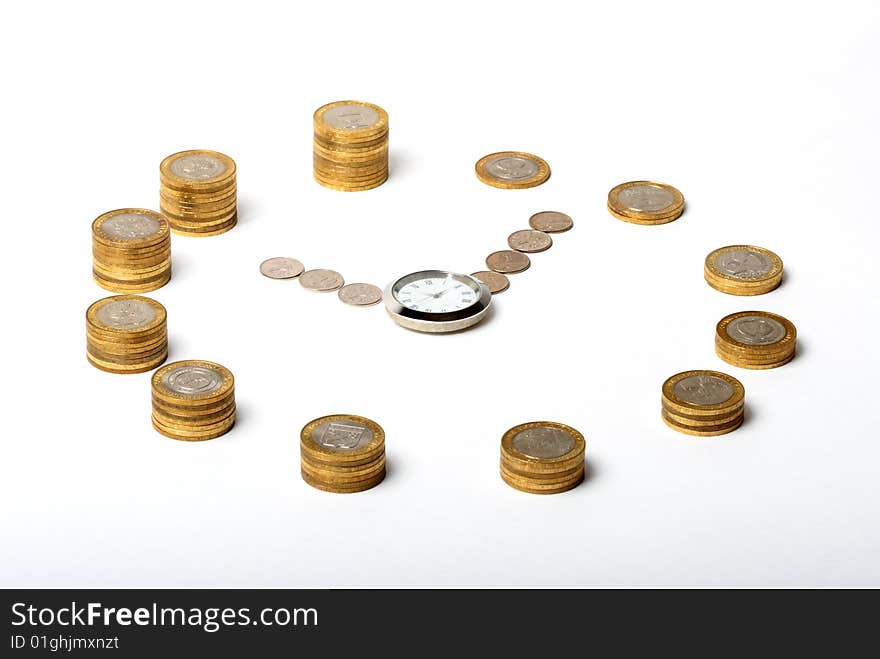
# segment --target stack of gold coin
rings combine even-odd
[[[171,258],[170,235],[168,221],[158,213],[145,209],[127,208],[107,212],[95,219],[92,225],[93,275],[97,284],[107,290],[123,293],[141,293],[156,290],[168,282],[171,276]]]
[[[722,292],[739,296],[758,295],[771,291],[778,287],[781,282],[783,274],[783,263],[779,256],[767,249],[749,245],[731,245],[714,250],[706,258],[704,266],[704,276],[709,285]]]
[[[318,418],[307,424],[301,431],[301,474],[304,481],[317,489],[338,493],[352,493],[367,490],[379,484],[385,478],[385,435],[383,429],[372,420],[357,415],[337,414]]]
[[[502,437],[500,471],[502,479],[513,488],[533,494],[555,494],[575,488],[583,479],[585,471],[585,440],[580,432],[564,424],[553,422],[540,421],[521,424],[507,431]]]
[[[715,348],[719,357],[728,363],[739,367],[751,369],[767,369],[779,367],[791,361],[795,357],[797,334],[795,326],[784,317],[771,313],[759,311],[746,311],[731,314],[721,319],[716,326]]]
[[[205,150],[191,150],[176,153],[164,159],[160,165],[160,209],[170,223],[172,230],[179,234],[195,236],[209,236],[223,233],[234,227],[237,221],[237,210],[236,165],[232,159],[218,152]]]
[[[679,217],[684,209],[684,199],[682,193],[671,185],[649,181],[634,181],[621,184],[613,188],[608,195],[608,210],[614,217],[627,222],[644,225],[657,225],[671,222]]]
[[[149,298],[132,295],[121,295],[104,298],[93,303],[86,311],[87,359],[95,367],[111,373],[139,373],[154,369],[164,362],[167,357],[167,336],[166,311],[163,305]]]
[[[738,428],[743,423],[744,407],[744,387],[738,380],[724,373],[708,370],[693,370],[676,374],[665,381],[662,387],[662,419],[668,426],[682,433],[699,436],[716,436],[728,433]]]
[[[187,360],[167,364],[154,373],[151,380],[152,398],[152,424],[157,431],[170,438],[188,441],[198,441],[216,438],[228,432],[234,424],[236,408],[234,396],[234,379],[232,373],[224,367],[213,362],[198,360]]]
[[[322,185],[328,188],[345,191],[357,191],[373,189],[384,183],[388,176],[388,142],[389,126],[387,113],[378,106],[360,101],[340,101],[321,106],[314,114],[314,177]]]

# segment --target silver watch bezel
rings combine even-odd
[[[467,328],[479,322],[490,310],[492,295],[487,285],[472,276],[439,269],[429,269],[409,273],[397,278],[388,284],[384,292],[384,299],[387,312],[398,324],[408,329],[422,332],[437,333],[452,332]],[[475,302],[466,308],[458,311],[439,313],[424,312],[407,308],[399,302],[394,293],[395,288],[403,279],[412,278],[445,277],[450,276],[471,286],[475,285],[480,292]]]

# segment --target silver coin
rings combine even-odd
[[[226,164],[220,159],[209,154],[186,154],[172,161],[170,165],[170,170],[177,176],[184,179],[197,181],[211,179],[221,176],[227,169]]]
[[[541,252],[549,249],[552,245],[552,238],[546,232],[530,229],[528,230],[520,230],[513,233],[508,237],[508,243],[511,248],[520,252],[530,253]]]
[[[359,449],[369,445],[373,438],[373,432],[368,426],[353,420],[345,421],[325,421],[314,428],[311,434],[311,440],[316,444],[323,447],[339,451],[349,451]]]
[[[260,271],[264,276],[274,279],[288,279],[300,276],[304,272],[304,267],[302,263],[295,259],[287,257],[274,257],[263,261],[260,265]]]
[[[488,286],[491,294],[495,295],[508,289],[510,285],[510,279],[503,274],[492,271],[478,271],[470,275]]]
[[[684,402],[696,405],[713,405],[723,403],[730,399],[734,392],[732,385],[725,380],[716,376],[704,375],[693,375],[680,380],[673,386],[673,393],[675,397]]]
[[[374,285],[365,283],[354,283],[343,286],[338,292],[338,296],[341,301],[347,304],[357,306],[368,306],[376,304],[382,300],[382,290]]]
[[[142,239],[156,234],[161,229],[161,223],[156,217],[143,213],[126,212],[114,215],[103,221],[100,226],[104,233],[113,238],[120,239]]]
[[[323,292],[334,291],[342,287],[344,283],[343,277],[338,272],[327,269],[315,269],[304,272],[301,276],[299,280],[302,286],[310,290]]]
[[[529,222],[530,226],[536,230],[548,233],[558,233],[567,231],[572,228],[573,224],[572,218],[567,214],[555,211],[543,211],[535,214],[530,217]]]
[[[502,250],[490,254],[486,259],[487,268],[496,272],[507,274],[512,274],[521,272],[529,268],[530,264],[530,258],[525,254],[517,251],[509,250]]]
[[[617,196],[619,203],[636,212],[644,212],[659,211],[672,205],[676,198],[670,191],[658,186],[644,184],[642,185],[634,185],[621,189]]]
[[[540,164],[526,157],[505,155],[489,160],[485,166],[485,171],[490,175],[497,178],[505,180],[520,180],[530,178],[536,175],[540,169]]]
[[[99,307],[96,311],[96,316],[99,321],[106,326],[118,329],[135,329],[147,326],[155,320],[157,315],[155,308],[147,303],[136,299],[112,301]]]
[[[528,456],[536,458],[557,458],[569,453],[574,447],[575,443],[574,438],[568,433],[558,428],[542,426],[525,429],[513,437],[512,444],[516,450]]]
[[[323,120],[329,125],[336,129],[353,130],[368,128],[376,124],[379,119],[379,115],[372,107],[352,104],[344,105],[335,106],[327,110],[323,114]]]
[[[163,384],[170,390],[180,394],[193,395],[207,394],[219,389],[223,382],[222,374],[212,369],[200,366],[188,365],[171,369],[163,376]]]
[[[769,345],[777,342],[786,336],[786,329],[782,324],[774,319],[761,316],[742,316],[731,321],[727,326],[726,331],[729,337],[738,342],[748,345]]]
[[[723,273],[732,277],[747,279],[761,277],[769,273],[773,268],[773,263],[765,254],[747,249],[737,249],[721,252],[716,258],[716,267]]]

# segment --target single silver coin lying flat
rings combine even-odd
[[[170,390],[183,395],[197,395],[210,393],[218,389],[223,384],[223,375],[212,369],[199,366],[187,365],[170,370],[163,378],[163,384]]]
[[[197,181],[211,179],[221,176],[226,170],[226,164],[220,159],[208,154],[187,154],[172,161],[170,165],[170,170],[177,176],[184,179]]]
[[[530,216],[529,223],[533,229],[547,233],[558,233],[567,231],[572,228],[573,224],[572,218],[564,213],[553,211],[543,211]]]
[[[488,286],[490,291],[494,295],[500,293],[508,289],[510,285],[510,279],[503,274],[492,271],[478,271],[470,275]]]
[[[267,277],[274,279],[288,279],[300,276],[304,272],[304,267],[302,263],[295,259],[287,257],[274,257],[264,261],[260,265],[260,273]]]
[[[304,288],[315,291],[324,292],[335,291],[342,287],[344,283],[344,279],[338,272],[327,269],[314,269],[305,272],[301,275],[299,281]]]
[[[786,330],[784,326],[774,319],[760,316],[744,316],[732,320],[727,326],[726,330],[729,337],[738,342],[748,345],[769,345],[777,342],[786,336]]]
[[[490,254],[486,259],[486,264],[489,269],[504,274],[513,274],[521,272],[529,268],[530,264],[530,258],[525,254],[517,251],[509,250],[502,250]]]
[[[720,377],[705,375],[695,375],[684,378],[676,383],[673,389],[674,396],[684,402],[696,405],[713,405],[722,403],[730,399],[734,393],[732,385]]]
[[[513,447],[518,451],[528,456],[536,458],[557,458],[569,453],[574,447],[575,443],[574,438],[568,433],[558,428],[542,426],[538,426],[521,431],[512,440]]]
[[[112,301],[99,307],[96,312],[97,319],[106,326],[118,329],[135,329],[147,326],[156,319],[156,310],[149,304],[137,299]]]
[[[513,233],[508,237],[508,245],[513,249],[520,252],[530,253],[541,252],[549,249],[552,245],[552,238],[546,232],[530,229],[528,230],[520,230]]]
[[[355,306],[369,306],[379,303],[382,299],[382,290],[374,285],[365,283],[354,283],[346,285],[339,289],[338,296],[341,301],[347,304]]]
[[[151,215],[141,213],[127,212],[114,215],[100,223],[100,227],[110,238],[123,239],[140,239],[154,235],[160,230],[161,225],[158,219]]]

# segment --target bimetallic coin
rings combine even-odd
[[[226,164],[219,158],[209,153],[189,153],[172,160],[169,166],[172,173],[183,179],[195,181],[203,181],[220,177],[226,172]]]
[[[552,245],[552,239],[546,232],[531,230],[520,230],[513,233],[508,237],[508,244],[512,249],[520,252],[531,253],[541,252],[549,249]]]
[[[350,451],[360,449],[367,446],[372,440],[374,435],[372,430],[365,424],[352,419],[348,419],[340,421],[324,421],[313,428],[309,438],[316,444],[324,448],[334,451]]]
[[[545,182],[550,177],[550,169],[546,161],[534,155],[521,152],[500,152],[485,156],[478,161],[475,166],[477,176],[482,182],[495,187],[506,189],[518,189],[534,187]]]
[[[490,291],[494,295],[503,292],[509,288],[510,282],[508,278],[503,274],[492,271],[478,271],[470,275],[488,286]]]
[[[715,405],[726,402],[732,398],[734,392],[733,387],[728,381],[714,375],[699,374],[686,377],[676,382],[673,388],[674,395],[681,401],[698,405]]]
[[[223,382],[223,375],[214,369],[202,366],[190,365],[170,368],[161,381],[171,391],[188,396],[209,394],[219,389]]]
[[[329,125],[336,129],[353,130],[368,128],[377,123],[379,116],[376,110],[368,106],[357,104],[345,104],[332,107],[323,113],[323,120]]]
[[[265,276],[272,279],[288,279],[300,276],[304,272],[304,267],[302,263],[295,259],[287,257],[274,257],[263,261],[260,265],[260,272]]]
[[[300,282],[303,287],[310,290],[322,292],[335,291],[342,287],[344,283],[344,279],[338,272],[327,269],[315,269],[304,272],[300,277]]]
[[[512,442],[514,448],[528,457],[541,458],[558,458],[572,451],[575,444],[574,437],[569,433],[559,428],[548,426],[538,426],[523,430],[514,435]]]
[[[727,326],[726,331],[730,338],[745,345],[767,345],[776,343],[786,336],[786,328],[778,321],[770,317],[758,316],[742,316],[732,320]]]
[[[772,261],[765,255],[752,250],[742,249],[731,249],[718,254],[715,260],[715,265],[721,273],[739,279],[750,279],[759,278],[769,273],[773,267]]]
[[[530,216],[529,223],[533,229],[547,233],[559,233],[567,231],[572,228],[573,224],[572,218],[564,213],[553,211],[543,211]]]
[[[517,251],[509,250],[502,250],[490,254],[486,259],[486,264],[489,269],[499,273],[510,274],[522,272],[529,268],[530,264],[530,258],[525,254]]]
[[[135,329],[147,326],[154,322],[157,317],[157,312],[155,308],[141,299],[133,298],[113,300],[97,308],[96,313],[97,319],[106,326],[117,329]]]
[[[341,301],[347,304],[355,306],[367,306],[374,305],[382,300],[382,290],[374,285],[365,283],[354,283],[343,286],[338,292],[338,296]]]
[[[707,282],[719,291],[736,295],[756,295],[766,293],[778,287],[782,280],[783,270],[782,260],[772,251],[759,247],[748,245],[731,245],[714,250],[706,258],[704,266],[704,275]]]
[[[127,239],[141,239],[157,234],[161,227],[161,222],[154,216],[143,213],[125,212],[110,217],[101,223],[101,228],[109,237],[122,240]]]
[[[675,188],[666,184],[649,181],[634,181],[621,184],[613,188],[608,195],[608,209],[616,218],[629,222],[640,224],[662,224],[670,222],[678,218],[684,210],[684,199],[681,193]]]

